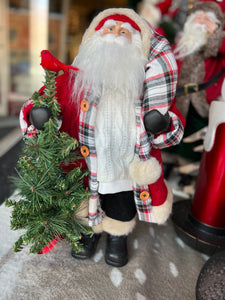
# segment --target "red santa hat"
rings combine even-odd
[[[172,0],[166,0],[162,1],[159,1],[156,5],[159,9],[160,10],[162,15],[166,14],[168,11],[172,3]]]
[[[153,33],[151,28],[144,19],[139,16],[134,10],[125,8],[114,8],[110,9],[107,9],[99,13],[92,21],[88,28],[85,32],[82,40],[81,45],[97,31],[101,29],[104,24],[107,20],[112,20],[126,22],[128,23],[136,30],[141,34],[143,54],[144,54],[146,58],[147,58],[149,54],[150,44],[152,33]]]
[[[102,19],[96,27],[95,29],[96,31],[101,29],[105,22],[108,20],[120,21],[125,23],[129,23],[134,29],[140,32],[141,32],[141,30],[139,26],[131,19],[128,16],[119,14],[113,14],[115,15],[111,15],[106,17]]]

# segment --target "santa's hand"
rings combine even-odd
[[[43,129],[45,123],[50,119],[51,115],[50,110],[48,108],[40,107],[33,107],[30,112],[29,115],[29,119],[32,124],[36,129],[41,130]]]
[[[168,112],[165,115],[161,114],[158,110],[154,109],[145,114],[144,118],[144,122],[146,130],[146,131],[151,133],[152,134],[159,134],[159,133],[168,131],[170,128],[170,118]]]

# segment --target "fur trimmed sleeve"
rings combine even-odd
[[[210,57],[216,57],[218,54],[219,53],[225,54],[225,31],[220,30],[222,29],[217,29],[213,34],[209,35],[208,41],[207,45],[203,54],[205,59],[206,59]]]

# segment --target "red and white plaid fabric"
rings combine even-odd
[[[177,65],[167,40],[154,33],[152,40],[148,63],[145,67],[146,71],[146,79],[144,85],[144,99],[139,99],[136,103],[136,124],[137,138],[135,150],[135,156],[141,160],[146,161],[151,158],[151,151],[152,147],[159,148],[164,148],[169,146],[179,144],[183,135],[183,126],[178,116],[174,112],[169,112],[172,124],[171,131],[161,134],[156,137],[147,135],[144,124],[144,117],[145,113],[153,109],[157,109],[164,114],[168,111],[175,95],[177,80]],[[85,96],[90,105],[88,110],[80,113],[79,134],[79,141],[81,146],[86,146],[89,150],[89,154],[86,160],[90,172],[89,181],[89,186],[91,194],[89,202],[89,226],[100,224],[102,217],[102,211],[99,203],[97,173],[97,155],[95,145],[95,121],[98,103],[98,99],[90,93]],[[135,181],[133,184],[134,198],[137,208],[139,219],[143,221],[154,222],[151,212],[152,208],[152,201],[150,187],[152,186],[147,185],[139,186]],[[140,199],[140,194],[144,191],[149,192],[149,198],[144,201]],[[166,194],[162,199],[162,204],[166,199]],[[162,184],[164,184],[160,178]]]
[[[22,134],[26,137],[33,137],[37,133],[37,129],[31,124],[28,117],[30,109],[33,107],[33,101],[31,100],[29,100],[22,106],[19,117],[20,125],[22,132]]]

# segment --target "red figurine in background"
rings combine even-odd
[[[225,101],[213,101],[210,108],[209,119],[209,124],[204,143],[204,151],[202,155],[200,167],[196,185],[196,190],[193,198],[191,202],[187,200],[176,202],[174,205],[172,218],[174,222],[178,235],[188,244],[194,248],[206,254],[211,255],[225,248],[225,219],[224,215],[225,209],[225,112]]]
[[[185,31],[189,33],[189,39],[185,38],[181,39],[176,49],[179,55],[178,68],[181,64],[180,80],[176,95],[177,105],[181,112],[187,117],[187,121],[185,131],[205,117],[209,116],[209,121],[208,128],[204,143],[204,149],[201,159],[200,168],[198,176],[194,195],[192,201],[179,201],[174,204],[172,217],[177,231],[181,238],[194,248],[210,255],[225,248],[225,159],[225,102],[221,101],[220,97],[225,75],[225,46],[224,17],[225,5],[224,1],[200,1],[193,6],[189,14],[188,19],[192,18],[192,23],[199,28],[199,38],[190,41],[193,37],[193,27],[188,26]],[[202,44],[199,43],[202,38]],[[198,34],[196,29],[195,35]]]

